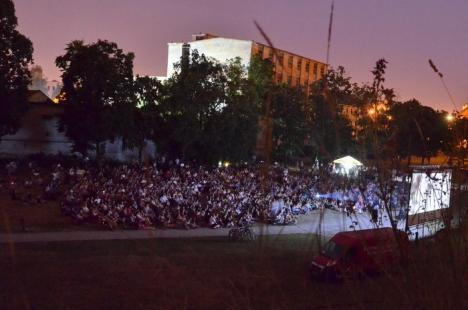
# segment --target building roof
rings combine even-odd
[[[324,65],[329,66],[324,62],[322,62],[312,58],[301,55],[285,50],[275,47],[274,48],[274,49],[281,52],[286,53],[299,57],[306,59],[312,60],[312,61],[323,64]],[[271,47],[267,44],[261,43],[255,41],[251,41],[254,42],[256,44],[261,45],[267,47]]]
[[[35,104],[48,104],[55,105],[55,104],[45,93],[40,90],[28,90],[27,98],[28,102],[28,103]]]

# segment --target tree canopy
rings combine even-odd
[[[63,87],[65,111],[61,120],[61,127],[73,142],[74,151],[85,154],[90,150],[94,149],[99,157],[102,153],[101,143],[119,137],[125,138],[134,124],[133,111],[136,102],[133,84],[133,53],[125,53],[115,43],[99,39],[96,43],[86,44],[82,41],[74,41],[67,45],[66,53],[56,58],[56,64],[62,72]]]
[[[224,87],[225,79],[221,65],[194,51],[190,57],[190,61],[182,69],[181,62],[177,65],[179,70],[167,81],[166,86],[167,95],[161,103],[161,130],[164,134],[158,144],[161,151],[172,157],[177,157],[190,160],[203,158],[210,162],[216,154],[210,152],[219,142],[215,134],[216,128],[216,119],[224,104]]]
[[[387,60],[379,59],[372,71],[373,83],[360,85],[353,83],[343,67],[330,68],[324,76],[313,84],[308,94],[303,87],[274,83],[273,64],[267,60],[253,56],[249,68],[243,67],[240,59],[233,59],[223,64],[194,50],[183,54],[173,76],[163,83],[151,77],[133,77],[133,53],[124,53],[115,43],[101,40],[88,46],[81,41],[73,41],[67,47],[65,55],[58,57],[56,63],[62,71],[65,112],[60,124],[74,143],[75,150],[84,154],[93,148],[99,154],[100,143],[121,137],[125,147],[136,147],[141,151],[148,139],[156,144],[158,154],[193,162],[213,164],[222,161],[242,162],[251,160],[257,152],[259,137],[263,137],[265,114],[271,122],[271,133],[272,158],[285,163],[308,158],[326,163],[342,155],[356,155],[363,159],[405,157],[409,155],[426,156],[432,155],[449,143],[446,123],[442,121],[441,113],[422,105],[415,100],[402,103],[396,101],[393,89],[384,87]],[[352,124],[348,114],[351,106],[355,117]]]
[[[18,23],[13,2],[10,0],[2,0],[0,3],[0,137],[6,134],[12,134],[18,129],[21,117],[27,107],[26,105],[27,97],[27,87],[30,82],[30,75],[28,67],[32,64],[32,60],[33,46],[31,41],[17,30]]]
[[[412,155],[414,156],[425,157],[435,156],[439,150],[443,150],[445,143],[447,143],[448,126],[442,112],[438,112],[430,107],[424,106],[415,99],[400,103],[396,103],[392,108],[390,112],[393,120],[392,127],[395,133],[394,135],[396,151],[397,155],[401,158],[407,158]]]

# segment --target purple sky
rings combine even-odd
[[[135,73],[143,75],[166,75],[167,42],[189,41],[192,33],[209,32],[222,36],[263,41],[252,22],[255,18],[270,36],[275,46],[325,62],[327,32],[331,0],[110,0],[14,0],[21,31],[33,40],[35,51],[35,62],[43,67],[47,78],[58,78],[60,74],[54,64],[55,57],[62,54],[66,44],[75,39],[83,39],[88,42],[101,38],[116,41],[123,50],[136,52]],[[441,83],[427,64],[430,57],[445,75],[445,80],[459,108],[468,101],[468,25],[467,20],[468,0],[336,0],[331,55],[330,59],[333,66],[343,65],[356,82],[365,82],[371,79],[370,71],[378,58],[384,57],[389,61],[386,86],[395,88],[400,100],[416,97],[424,104],[440,109],[454,110]]]

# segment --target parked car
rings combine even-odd
[[[327,280],[334,280],[365,275],[374,275],[386,270],[394,269],[404,261],[407,257],[409,243],[407,233],[398,230],[395,239],[395,234],[391,228],[372,229],[343,232],[339,232],[328,241],[319,255],[316,256],[311,263],[310,269],[312,277],[316,279]]]

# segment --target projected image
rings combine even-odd
[[[445,170],[441,171],[413,172],[410,194],[410,206],[409,215],[413,215],[421,213],[435,211],[441,209],[448,208],[450,204],[450,198],[451,180],[452,174],[451,170]]]

